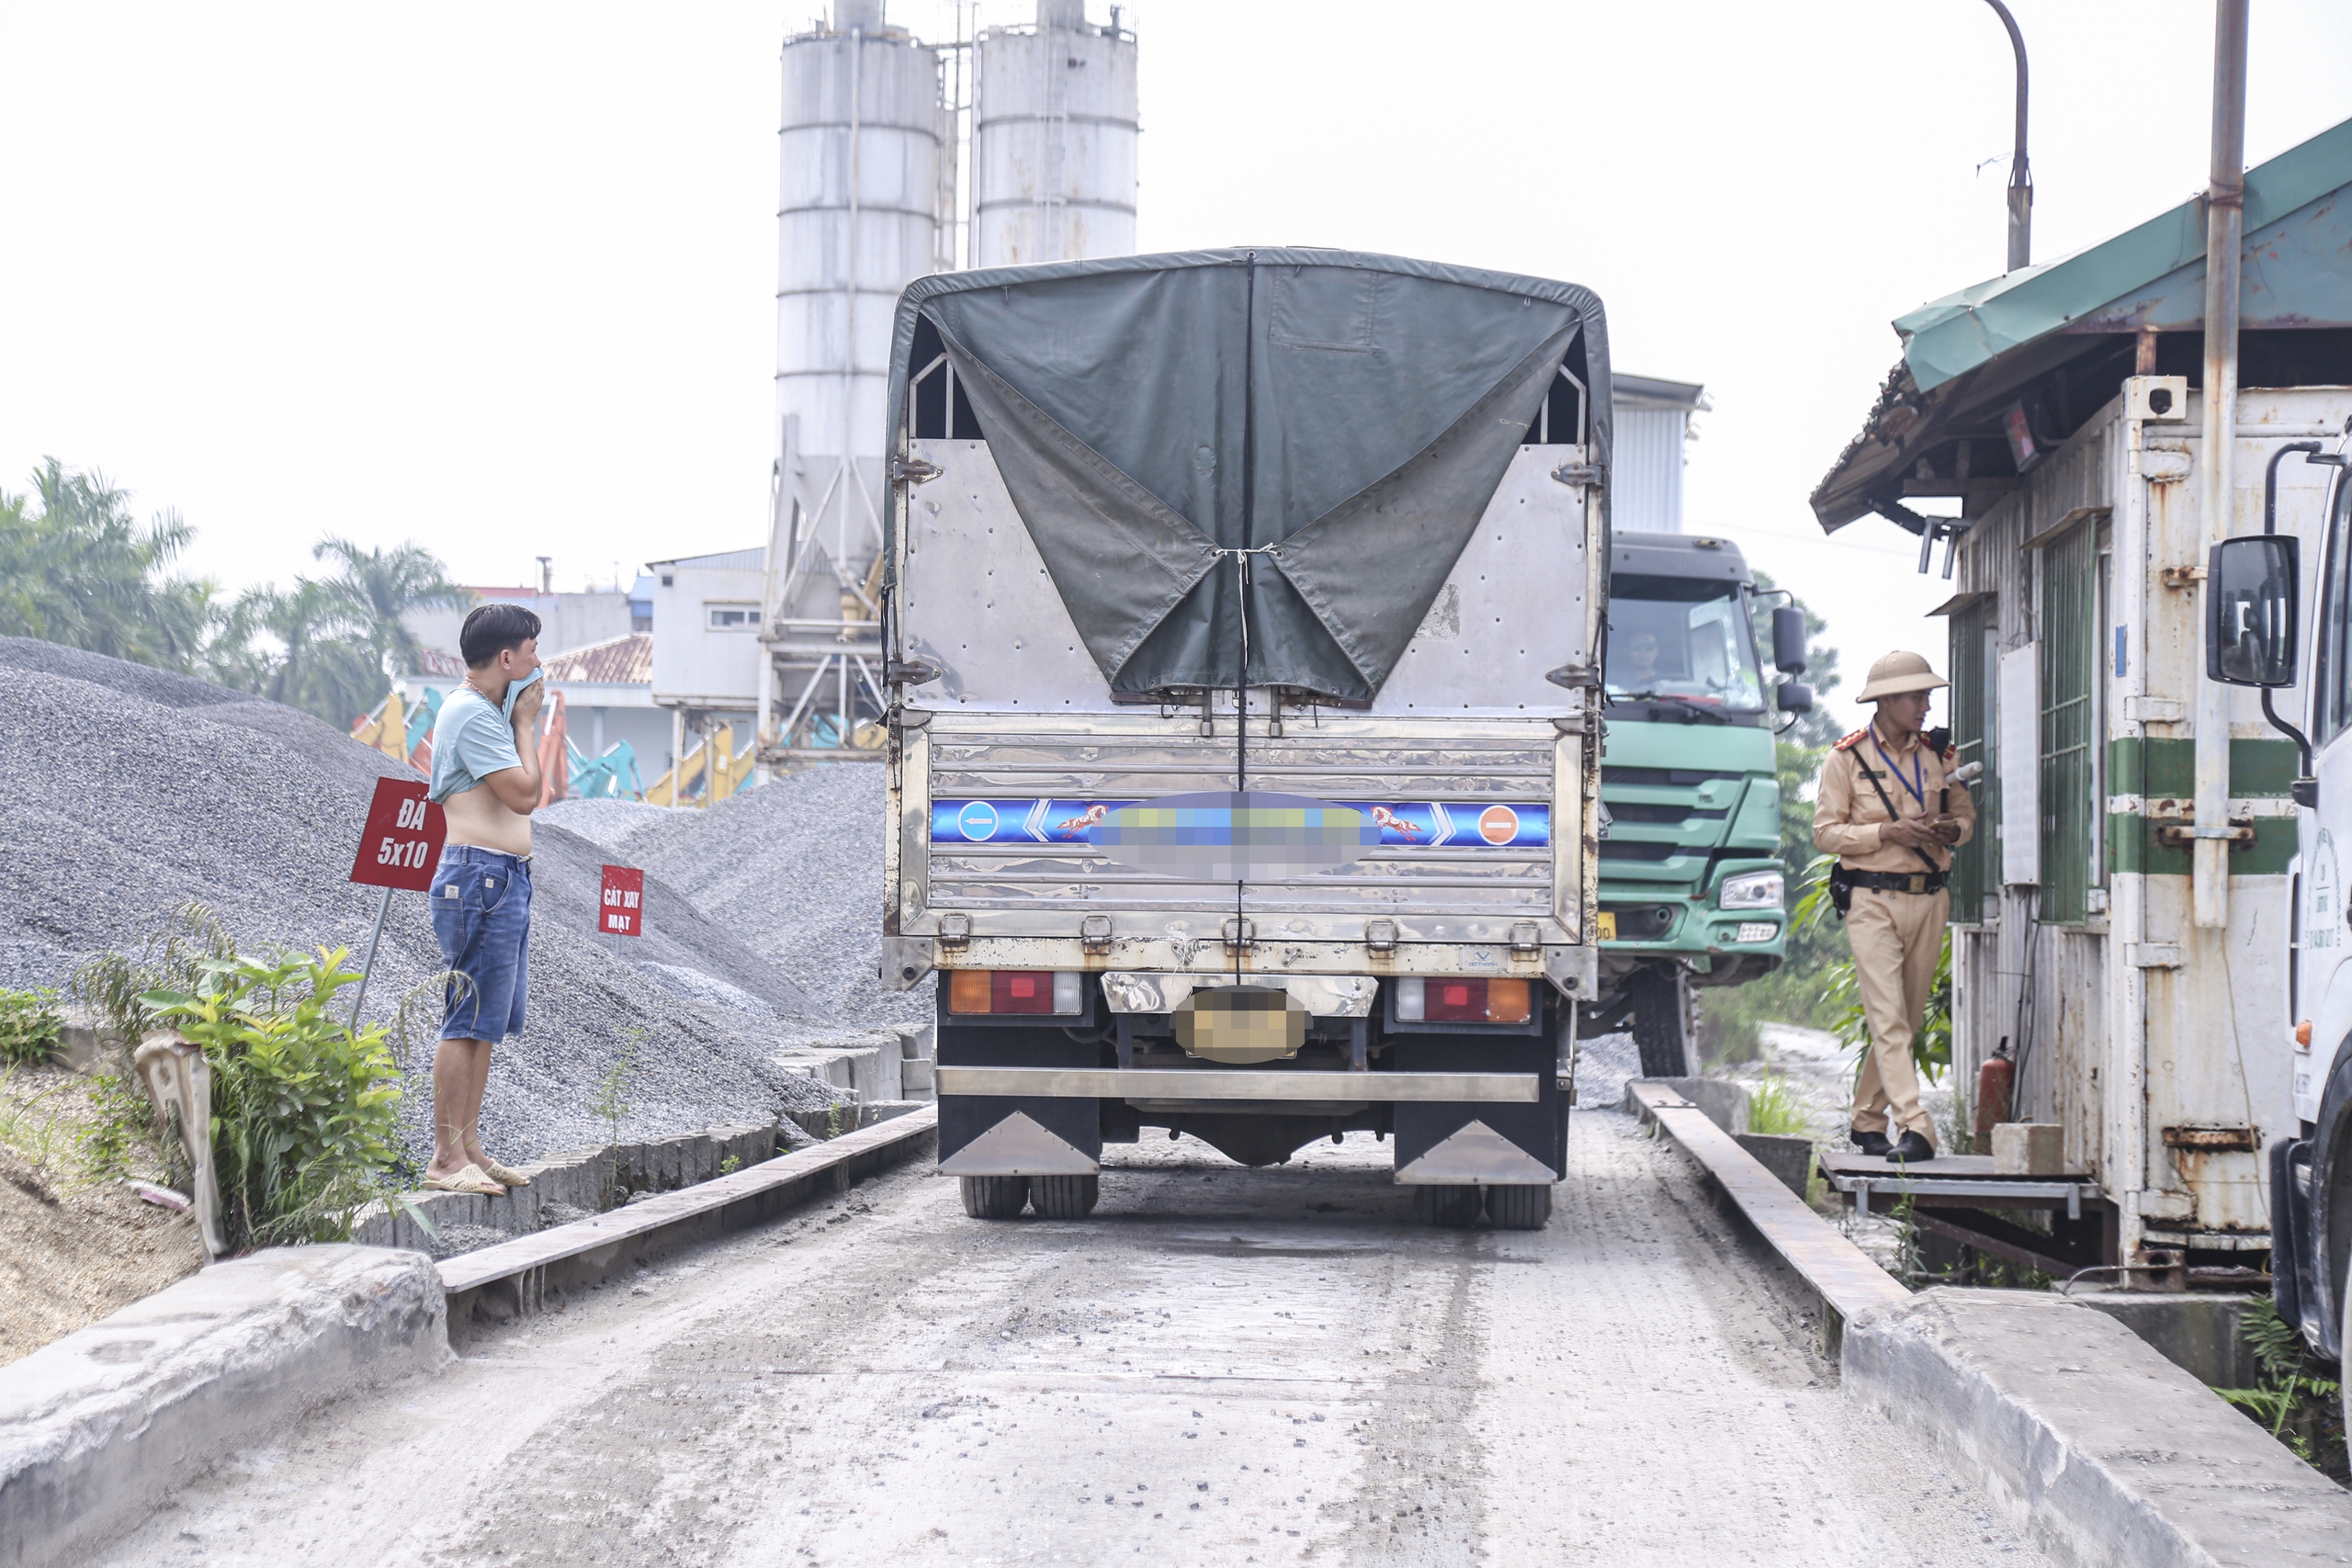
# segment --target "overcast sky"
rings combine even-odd
[[[392,6],[20,0],[0,10],[0,487],[14,491],[44,455],[106,472],[146,512],[174,506],[200,532],[189,567],[234,585],[291,577],[322,533],[426,544],[469,582],[525,582],[549,553],[563,588],[630,576],[647,558],[761,543],[772,436],[777,46],[817,4],[412,3]],[[1124,8],[1142,48],[1142,248],[1298,243],[1385,251],[1571,279],[1603,296],[1620,370],[1706,383],[1713,405],[1689,456],[1686,526],[1726,535],[1827,615],[1850,669],[1899,644],[1943,658],[1939,580],[1917,577],[1909,537],[1873,519],[1823,539],[1804,499],[1853,433],[1897,352],[1893,316],[2000,270],[2013,79],[2006,35],[1983,0],[1421,4],[1286,0],[1150,0]],[[2014,0],[2032,55],[2037,259],[2082,248],[2192,195],[2205,177],[2211,0]],[[2352,5],[2259,0],[2253,23],[2248,147],[2256,162],[2352,115]],[[897,0],[890,17],[931,38],[954,35],[952,0]],[[982,22],[1027,19],[1029,5],[985,0]]]

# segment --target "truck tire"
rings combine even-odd
[[[1030,1178],[1030,1198],[1035,1214],[1042,1219],[1072,1220],[1082,1219],[1091,1213],[1099,1201],[1100,1175],[1043,1176]]]
[[[1678,970],[1641,976],[1634,987],[1633,1030],[1644,1077],[1668,1078],[1690,1076],[1690,1001],[1688,983]]]
[[[1448,1186],[1423,1185],[1413,1188],[1416,1216],[1422,1224],[1450,1228],[1467,1228],[1475,1224],[1479,1215],[1481,1190],[1475,1186]]]
[[[1486,1190],[1487,1211],[1491,1223],[1497,1229],[1542,1230],[1548,1224],[1552,1204],[1552,1187],[1532,1183],[1487,1187]]]
[[[986,1219],[1011,1219],[1019,1217],[1028,1199],[1030,1178],[1017,1176],[982,1176],[959,1178],[959,1192],[965,1211],[969,1217]]]

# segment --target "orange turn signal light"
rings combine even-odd
[[[2312,1044],[2312,1022],[2307,1020],[2297,1024],[2294,1034],[2296,1043],[2299,1047],[2307,1048]]]

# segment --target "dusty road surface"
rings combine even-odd
[[[1096,1216],[1080,1223],[968,1221],[950,1180],[916,1167],[474,1344],[447,1372],[339,1406],[185,1493],[110,1555],[117,1563],[288,1564],[1804,1564],[1862,1560],[1927,1565],[2038,1563],[1924,1448],[1856,1411],[1752,1267],[1728,1248],[1676,1158],[1621,1115],[1580,1113],[1571,1139],[1573,1168],[1545,1233],[1448,1232],[1420,1228],[1370,1139],[1320,1146],[1289,1167],[1249,1172],[1190,1141],[1115,1150]]]

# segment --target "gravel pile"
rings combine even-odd
[[[1637,1045],[1630,1032],[1618,1032],[1579,1041],[1576,1078],[1579,1111],[1622,1111],[1626,1083],[1642,1076]]]
[[[300,712],[184,677],[29,639],[0,638],[0,771],[9,793],[0,821],[0,986],[58,985],[83,957],[111,949],[135,952],[175,906],[191,898],[210,905],[243,946],[366,946],[379,893],[345,881],[376,779],[414,773]],[[796,987],[767,958],[655,874],[648,879],[648,935],[620,944],[594,931],[603,849],[556,820],[536,827],[530,1008],[525,1034],[501,1050],[483,1117],[486,1143],[510,1163],[604,1139],[587,1105],[624,1048],[635,1049],[628,1132],[643,1137],[819,1107],[832,1093],[775,1062],[780,1042],[841,1040],[888,1021],[824,1005],[857,991],[837,984]],[[395,893],[368,998],[368,1017],[387,1020],[401,996],[441,967],[423,894]],[[421,1060],[412,1060],[412,1146],[429,1147],[429,1101]],[[622,802],[603,819],[730,818],[729,811],[679,813]],[[867,874],[853,918],[869,930],[879,870]]]
[[[815,1016],[858,1020],[871,1027],[920,1026],[936,1016],[930,981],[909,992],[886,991],[878,981],[883,884],[885,781],[882,768],[870,763],[844,763],[817,768],[733,796],[706,810],[676,810],[607,800],[560,803],[542,815],[604,844],[683,895],[776,966],[808,998],[801,1010]]]
[[[571,799],[553,803],[535,816],[535,821],[550,821],[616,853],[639,832],[661,823],[701,815],[695,808],[664,807],[639,801],[615,798]]]

